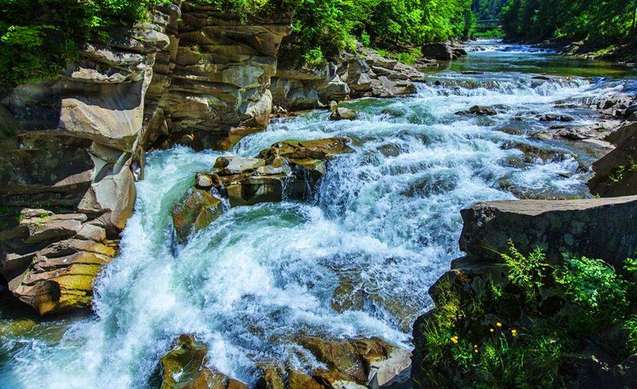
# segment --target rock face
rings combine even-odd
[[[107,229],[105,223],[99,219],[90,220],[86,214],[55,214],[51,211],[34,209],[22,209],[14,226],[2,232],[0,236],[5,252],[3,260],[0,264],[0,273],[8,282],[9,290],[19,299],[35,308],[39,314],[44,315],[79,309],[89,308],[91,304],[93,282],[101,267],[111,261],[116,251],[116,244],[107,239]]]
[[[272,109],[272,96],[270,90],[270,79],[277,71],[277,55],[282,39],[289,33],[291,17],[284,13],[266,20],[255,19],[242,22],[239,17],[224,14],[213,6],[198,5],[185,1],[180,8],[181,18],[170,38],[170,46],[159,55],[160,62],[155,68],[156,76],[149,92],[150,103],[146,113],[147,125],[146,141],[158,145],[169,145],[175,143],[185,143],[197,148],[209,147],[224,148],[231,146],[226,141],[231,134],[241,130],[260,129],[267,127]]]
[[[197,342],[193,336],[189,335],[181,335],[172,349],[165,355],[161,359],[160,363],[161,373],[161,389],[248,389],[247,385],[239,381],[228,377],[221,373],[213,371],[207,367],[207,355],[208,351],[206,346]]]
[[[460,241],[460,248],[472,256],[485,260],[499,260],[499,253],[506,252],[508,240],[512,240],[522,252],[530,252],[537,246],[544,249],[548,258],[560,258],[563,252],[594,258],[600,258],[617,265],[633,255],[637,247],[637,239],[633,232],[637,226],[637,221],[633,216],[637,210],[637,196],[602,199],[553,201],[543,200],[497,201],[477,204],[470,208],[462,211],[464,226]]]
[[[199,173],[196,178],[195,186],[173,210],[173,223],[179,240],[184,241],[190,233],[203,229],[221,215],[223,210],[220,197],[225,198],[231,207],[250,205],[266,202],[279,202],[286,198],[296,200],[304,200],[311,197],[320,180],[326,173],[328,162],[339,154],[351,152],[347,138],[330,138],[321,140],[305,141],[287,141],[278,143],[263,151],[255,158],[231,157],[220,157],[216,161],[212,171]]]
[[[295,64],[282,64],[272,82],[272,89],[274,104],[289,110],[309,109],[327,106],[332,101],[342,101],[350,98],[367,97],[389,97],[412,94],[416,92],[415,81],[420,81],[424,79],[424,75],[415,68],[381,56],[375,52],[360,46],[354,54],[343,53],[339,59],[326,65],[321,69],[298,68]]]
[[[80,58],[56,79],[35,84],[20,85],[0,96],[0,184],[0,265],[3,277],[15,295],[44,314],[91,307],[92,281],[101,266],[113,257],[117,240],[133,210],[135,199],[135,179],[143,175],[144,151],[177,143],[200,147],[229,147],[240,138],[267,126],[272,106],[270,79],[275,73],[280,42],[289,30],[290,16],[284,13],[263,19],[241,20],[240,16],[222,15],[211,6],[196,5],[189,1],[176,0],[156,7],[147,22],[112,32],[113,39],[105,43],[88,43],[80,52]],[[213,216],[199,206],[199,212],[191,209],[182,216],[198,224]]]
[[[601,196],[624,196],[637,194],[637,123],[632,123],[624,126],[607,137],[606,139],[616,146],[614,150],[593,164],[593,168],[595,175],[588,183],[591,193],[597,194]]]

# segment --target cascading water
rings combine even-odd
[[[349,104],[362,113],[357,121],[329,122],[324,111],[274,122],[267,131],[245,138],[232,153],[250,157],[278,141],[289,139],[305,140],[347,135],[355,152],[333,160],[313,202],[268,204],[231,209],[220,219],[177,248],[172,241],[170,210],[191,184],[195,172],[210,169],[218,153],[197,153],[182,147],[149,155],[145,181],[138,183],[138,206],[124,233],[119,257],[105,269],[96,286],[95,317],[43,324],[27,336],[3,338],[1,352],[12,358],[0,361],[0,387],[25,388],[145,388],[158,360],[178,334],[192,333],[209,346],[210,365],[229,375],[252,383],[255,379],[255,362],[274,359],[290,362],[302,369],[316,363],[293,339],[300,332],[328,337],[378,336],[409,348],[411,323],[431,304],[426,290],[448,268],[450,260],[461,255],[456,244],[461,230],[460,209],[480,200],[507,199],[518,197],[586,196],[585,182],[593,156],[564,142],[534,140],[530,135],[548,127],[534,119],[536,114],[551,112],[572,115],[580,125],[592,124],[598,117],[587,108],[555,108],[556,101],[580,101],[622,87],[623,83],[579,78],[540,78],[520,73],[463,74],[451,71],[432,75],[414,97],[387,100],[365,99]],[[498,116],[482,117],[455,114],[477,104],[498,107]],[[474,50],[465,64],[482,61],[507,45],[491,50]],[[540,63],[546,53],[534,52]]]

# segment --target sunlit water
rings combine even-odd
[[[531,135],[552,124],[535,121],[536,113],[566,113],[577,118],[571,125],[589,125],[600,119],[587,108],[557,109],[555,102],[579,102],[630,87],[630,83],[578,77],[539,79],[527,73],[502,72],[501,64],[520,55],[540,68],[549,54],[520,47],[500,45],[472,52],[462,66],[477,65],[485,72],[491,59],[495,73],[462,74],[452,70],[432,75],[413,97],[386,100],[366,99],[349,104],[362,112],[358,121],[329,122],[325,111],[274,122],[267,131],[245,138],[232,153],[252,157],[275,142],[288,139],[306,140],[338,136],[351,137],[354,152],[334,160],[313,201],[306,203],[289,202],[235,208],[180,247],[173,244],[170,210],[192,184],[195,171],[209,170],[219,153],[197,153],[182,147],[149,155],[145,181],[138,183],[138,206],[123,235],[120,256],[104,270],[96,286],[94,317],[48,322],[20,336],[3,336],[0,354],[0,388],[144,388],[160,359],[177,335],[190,332],[209,345],[210,364],[225,373],[253,383],[256,362],[267,360],[287,361],[305,369],[316,363],[293,339],[300,333],[333,337],[377,336],[410,348],[410,323],[431,305],[427,290],[448,267],[450,260],[461,255],[456,244],[462,227],[459,210],[480,200],[515,199],[514,193],[530,197],[571,197],[588,195],[585,185],[594,150],[563,142],[534,141]],[[499,105],[500,114],[489,118],[455,115],[474,105]],[[331,305],[338,285],[349,285],[339,297],[343,301],[355,295],[357,303],[340,313]],[[512,163],[524,158],[520,144],[551,151],[542,158],[527,158],[526,163]]]

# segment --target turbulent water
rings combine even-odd
[[[149,155],[145,181],[138,183],[138,206],[123,235],[120,256],[104,270],[96,286],[95,316],[41,323],[20,336],[3,336],[0,352],[0,388],[144,388],[159,359],[177,335],[190,332],[209,345],[210,364],[228,375],[253,383],[256,361],[278,359],[305,369],[316,362],[293,340],[299,332],[329,337],[378,336],[409,348],[411,322],[429,307],[428,287],[449,267],[450,260],[461,255],[456,244],[462,227],[459,210],[477,201],[521,197],[571,197],[588,195],[585,185],[595,150],[575,144],[534,140],[533,134],[551,125],[534,119],[538,113],[561,113],[576,117],[575,125],[591,125],[600,119],[587,108],[556,108],[556,103],[576,103],[631,86],[627,80],[576,77],[571,74],[591,75],[591,68],[571,68],[548,53],[519,46],[486,44],[476,45],[468,58],[448,70],[431,75],[415,96],[388,100],[366,99],[348,104],[363,113],[357,121],[329,122],[325,112],[310,112],[299,117],[276,121],[266,131],[248,137],[235,147],[233,154],[253,156],[277,141],[289,139],[305,140],[339,136],[351,137],[355,152],[335,159],[312,202],[271,204],[234,208],[183,246],[173,243],[170,209],[192,184],[195,171],[209,170],[219,153],[197,153],[182,147]],[[455,114],[477,104],[495,106],[502,112],[494,117],[463,116]],[[569,67],[569,77],[536,78],[546,68]]]

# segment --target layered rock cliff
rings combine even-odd
[[[372,50],[359,46],[354,53],[343,53],[337,58],[317,69],[311,69],[290,61],[282,63],[272,81],[272,92],[275,105],[288,110],[296,110],[309,109],[328,106],[331,101],[340,101],[353,98],[368,97],[390,97],[408,95],[416,92],[415,82],[424,80],[424,74],[413,67],[401,63],[395,60],[383,57]]]
[[[272,104],[269,79],[275,74],[279,44],[289,30],[289,15],[243,21],[236,17],[221,14],[211,7],[195,5],[187,1],[176,1],[152,11],[152,20],[112,33],[113,38],[105,43],[87,43],[78,57],[57,79],[35,84],[20,85],[0,96],[1,142],[4,149],[0,159],[0,201],[1,205],[0,272],[10,291],[42,315],[90,307],[93,281],[101,266],[110,261],[116,253],[117,240],[133,210],[135,199],[135,179],[143,175],[143,157],[146,150],[180,143],[197,148],[210,147],[227,148],[242,135],[268,126]]]

